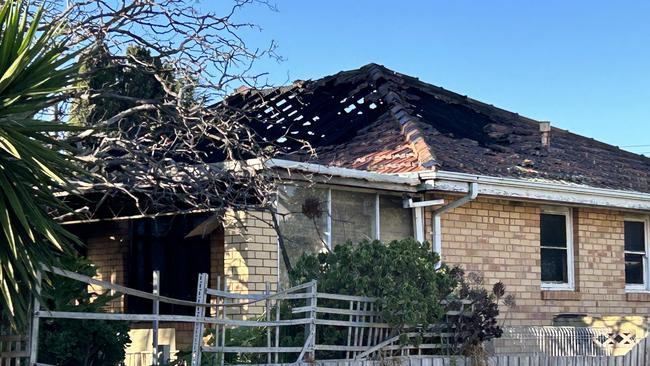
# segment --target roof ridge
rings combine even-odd
[[[391,77],[392,75],[387,75],[386,71],[392,71],[378,64],[372,63],[362,67],[375,84],[379,93],[383,96],[388,106],[389,112],[394,119],[399,124],[401,133],[415,154],[421,167],[429,169],[435,169],[438,164],[434,150],[425,139],[423,131],[419,128],[419,118],[411,114],[404,101],[400,95],[391,88],[395,83]],[[386,80],[387,85],[383,87],[378,85],[378,81],[382,78]]]

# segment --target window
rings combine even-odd
[[[376,195],[371,193],[367,193],[347,191],[332,190],[331,195],[332,247],[340,244],[344,244],[348,242],[357,243],[366,240],[370,241],[377,238],[377,208]]]
[[[186,300],[194,301],[196,297],[197,279],[199,273],[210,273],[210,238],[201,236],[186,238],[187,234],[207,218],[203,215],[179,215],[148,219],[134,220],[131,224],[131,237],[128,258],[128,286],[140,290],[152,292],[152,276],[153,270],[160,270],[160,289],[161,295]],[[132,296],[127,296],[126,301],[127,312],[149,314],[152,310],[152,301]],[[160,302],[160,312],[164,314],[194,314],[193,307],[177,306]]]
[[[645,220],[627,219],[624,223],[625,277],[626,289],[631,290],[648,290],[647,250],[648,250],[646,243],[647,239],[646,226],[647,224]]]
[[[555,209],[553,210],[544,210],[540,217],[541,271],[542,288],[549,289],[573,289],[573,251],[571,214],[570,210]]]
[[[349,241],[356,243],[366,240],[379,239],[386,242],[414,236],[414,216],[411,208],[403,208],[402,196],[396,195],[385,195],[363,190],[349,191],[326,188],[291,186],[279,187],[277,208],[279,229],[291,264],[295,264],[304,253],[314,253],[327,250]],[[287,275],[284,261],[280,260],[281,280],[286,283]]]
[[[379,229],[379,235],[382,241],[386,243],[414,236],[414,226],[413,210],[403,208],[403,199],[398,196],[380,196],[379,207],[380,224]]]

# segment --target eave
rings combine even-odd
[[[569,183],[565,183],[496,177],[463,173],[442,171],[419,172],[420,178],[426,182],[427,190],[457,193],[466,193],[468,189],[468,183],[478,183],[478,191],[479,195],[499,197],[505,197],[522,200],[544,201],[577,205],[599,206],[632,210],[650,210],[650,194],[646,193],[593,187]]]

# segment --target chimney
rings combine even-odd
[[[548,149],[550,146],[550,138],[551,126],[549,121],[540,121],[539,125],[541,136],[541,144],[543,148]]]

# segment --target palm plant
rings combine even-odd
[[[52,264],[58,255],[71,247],[74,237],[54,221],[47,212],[53,209],[66,209],[54,192],[70,190],[68,180],[82,173],[75,162],[69,146],[55,138],[72,127],[47,117],[43,112],[61,101],[74,83],[78,73],[74,55],[66,54],[65,44],[59,41],[62,24],[41,25],[42,8],[29,15],[23,0],[8,0],[0,7],[0,230],[0,307],[20,325],[26,320],[29,294],[34,292],[40,263]]]

